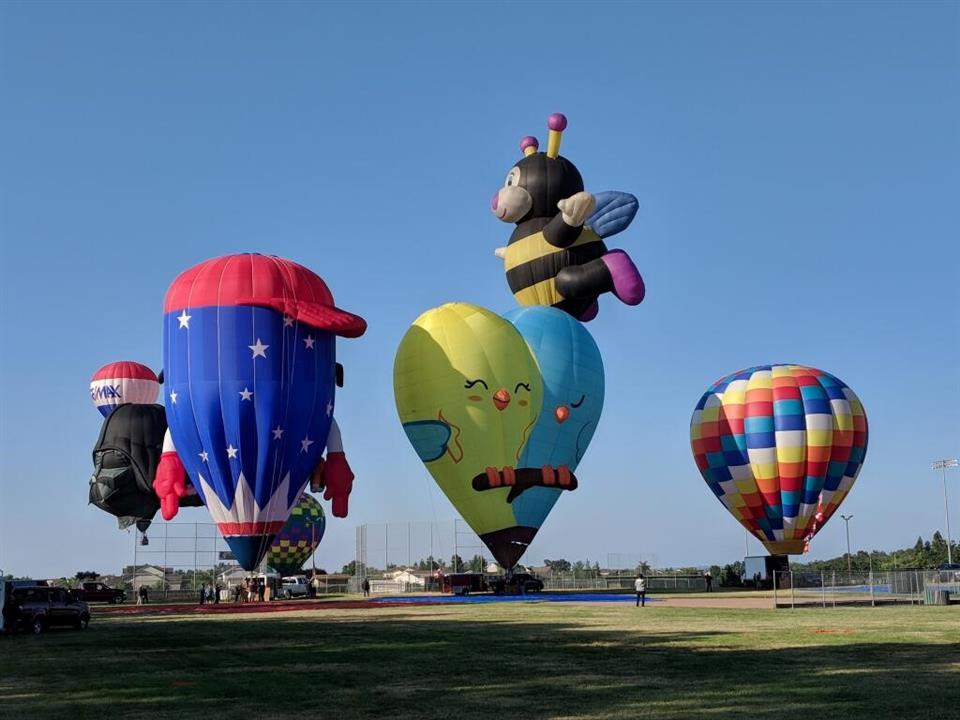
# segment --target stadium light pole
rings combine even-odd
[[[945,510],[945,518],[947,541],[947,558],[948,564],[952,564],[951,538],[949,518],[948,499],[946,477],[946,468],[956,468],[960,463],[957,458],[949,458],[935,461],[930,467],[935,470],[940,469],[942,474]]]
[[[841,515],[841,517],[845,522],[846,531],[846,535],[848,570],[848,574],[852,574],[852,570],[850,546],[849,522],[853,517],[852,513],[851,515]]]

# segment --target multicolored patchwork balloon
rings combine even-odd
[[[322,505],[309,494],[303,493],[292,510],[289,518],[271,544],[267,558],[268,563],[274,570],[282,575],[289,575],[297,572],[315,551],[322,539],[325,531],[326,520]]]
[[[91,377],[90,390],[91,399],[98,411],[105,417],[109,416],[118,405],[131,403],[136,404],[151,404],[157,401],[160,385],[157,375],[148,367],[139,363],[130,361],[118,361],[103,366]]]
[[[691,422],[691,444],[697,466],[711,490],[738,521],[754,534],[772,554],[798,554],[832,515],[849,492],[864,462],[868,436],[867,420],[863,406],[853,390],[829,373],[803,365],[760,365],[725,376],[710,387],[697,404]]]

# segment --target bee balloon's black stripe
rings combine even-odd
[[[516,293],[526,288],[548,279],[554,278],[563,268],[573,265],[580,265],[600,257],[607,251],[603,242],[592,242],[545,255],[512,268],[506,272],[507,281],[512,292]]]

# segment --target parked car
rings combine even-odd
[[[506,576],[500,577],[491,582],[491,588],[495,594],[524,594],[541,592],[544,588],[544,582],[539,578],[529,573],[521,572],[512,574],[508,579]]]
[[[90,621],[89,606],[65,588],[40,586],[14,589],[11,601],[5,609],[12,633],[24,628],[35,634],[39,634],[52,627],[63,626],[85,629]]]
[[[106,602],[111,604],[115,604],[125,602],[126,598],[125,590],[119,589],[114,589],[100,582],[83,582],[80,588],[76,591],[79,599],[85,602]]]
[[[306,597],[310,591],[306,577],[302,575],[283,577],[281,580],[281,596],[286,599],[297,597]]]

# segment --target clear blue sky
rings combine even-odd
[[[960,13],[958,3],[442,4],[5,2],[0,7],[0,122],[2,402],[0,414],[0,568],[42,576],[92,568],[110,572],[131,561],[130,541],[110,517],[85,504],[91,454],[101,423],[86,394],[89,376],[100,364],[124,357],[160,366],[162,297],[175,274],[200,260],[235,251],[260,251],[296,259],[325,277],[340,305],[369,319],[368,335],[338,346],[348,375],[336,409],[356,479],[350,519],[330,522],[319,561],[332,568],[353,557],[354,524],[454,517],[400,430],[392,399],[392,356],[406,327],[423,310],[451,300],[471,301],[502,313],[514,306],[494,250],[510,231],[488,212],[489,199],[518,155],[519,137],[544,134],[546,115],[562,110],[570,119],[563,152],[579,165],[589,189],[633,191],[642,202],[638,219],[618,240],[635,258],[648,283],[648,299],[636,309],[606,298],[591,330],[605,356],[609,401],[581,470],[582,488],[560,500],[529,556],[605,559],[607,552],[644,554],[662,564],[726,562],[743,556],[744,534],[699,479],[688,445],[689,414],[705,387],[722,374],[757,363],[796,361],[829,370],[851,385],[865,402],[872,431],[865,468],[845,505],[857,547],[899,548],[943,526],[943,498],[930,460],[960,454],[958,227],[960,212]],[[814,541],[813,558],[843,552],[843,527],[837,518]],[[960,472],[952,477],[954,533],[960,537]]]

